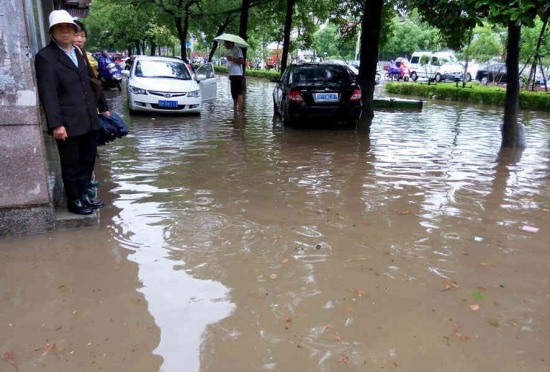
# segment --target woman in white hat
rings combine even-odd
[[[36,56],[35,63],[38,91],[46,119],[48,131],[56,140],[60,158],[63,182],[68,201],[68,210],[73,213],[80,214],[92,214],[94,209],[103,207],[103,201],[90,199],[87,193],[87,188],[90,180],[97,149],[96,140],[96,133],[100,129],[97,116],[98,108],[91,85],[87,66],[80,55],[72,44],[78,28],[70,14],[64,10],[53,10],[49,16],[50,32],[52,36],[52,40],[49,45],[40,50]],[[109,115],[108,111],[103,114]]]

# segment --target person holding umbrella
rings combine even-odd
[[[222,40],[225,48],[229,50],[229,54],[226,56],[228,63],[228,72],[230,83],[231,94],[234,102],[234,112],[240,112],[244,111],[243,102],[244,79],[243,72],[243,65],[246,63],[241,49],[228,35],[230,34],[223,34],[216,39]],[[244,40],[242,41],[247,47],[248,45]],[[230,35],[236,38],[236,36]]]

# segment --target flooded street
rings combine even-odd
[[[500,151],[502,109],[484,106],[473,107],[446,102],[427,102],[422,112],[376,112],[370,132],[346,128],[303,129],[286,127],[273,118],[272,83],[249,78],[245,115],[234,117],[226,76],[221,76],[216,103],[207,104],[200,116],[128,116],[124,94],[109,91],[110,105],[126,119],[131,135],[102,147],[96,173],[101,182],[98,195],[107,203],[100,216],[100,227],[0,240],[0,371],[469,371],[550,371],[550,361],[550,114],[522,112],[527,144],[525,151]]]

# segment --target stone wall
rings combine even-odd
[[[42,232],[51,229],[55,226],[55,214],[51,199],[42,126],[41,128],[39,110],[33,66],[33,57],[29,43],[28,26],[26,16],[29,2],[24,0],[0,0],[0,236],[25,234]]]

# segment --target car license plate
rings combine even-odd
[[[177,101],[163,100],[159,100],[158,103],[159,107],[164,108],[173,108],[178,107],[178,103]]]
[[[336,93],[316,93],[315,96],[315,101],[318,102],[333,102],[338,101],[338,94]]]

